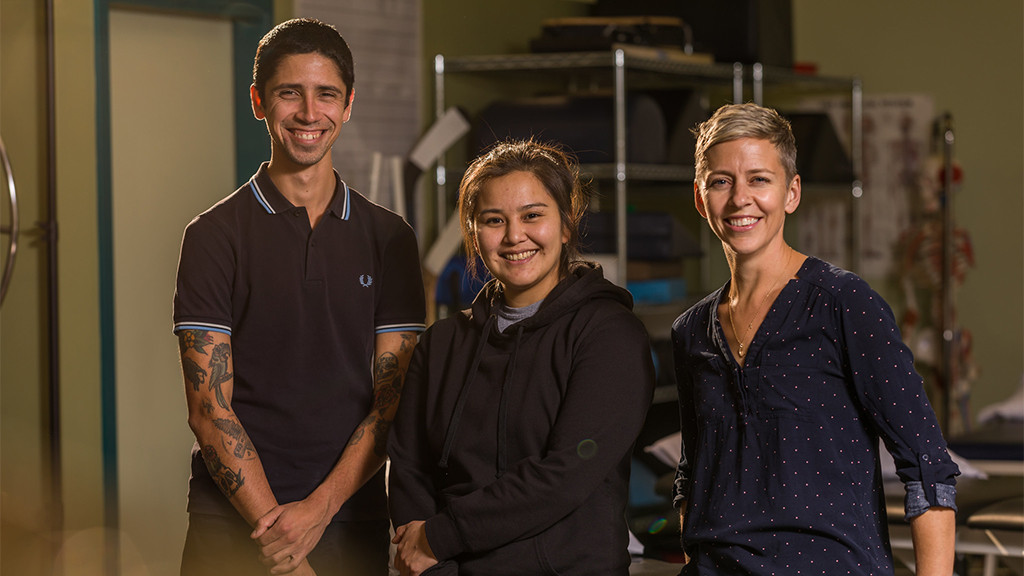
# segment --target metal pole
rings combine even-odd
[[[733,65],[733,83],[732,88],[733,90],[732,103],[737,104],[743,103],[743,64],[736,61]]]
[[[861,179],[863,172],[863,90],[860,78],[855,78],[852,83],[851,100],[851,160],[855,178],[852,184],[851,193],[851,205],[849,227],[849,266],[852,271],[860,272],[861,223],[861,199],[863,195],[863,184]]]
[[[752,69],[752,84],[753,100],[756,105],[763,105],[764,98],[763,94],[764,86],[764,69],[762,63],[754,63]]]
[[[956,379],[954,307],[953,290],[953,219],[952,194],[954,181],[953,154],[954,137],[951,114],[946,113],[943,120],[943,155],[944,177],[941,207],[942,211],[942,268],[941,285],[942,373],[944,396],[942,411],[943,427],[947,434],[951,433],[952,405],[955,400],[954,394]]]
[[[440,236],[446,224],[448,212],[446,186],[446,154],[442,153],[438,158],[435,170],[436,196],[435,200],[436,220],[437,225],[435,238]],[[434,59],[435,83],[435,120],[442,118],[445,111],[445,90],[444,79],[445,63],[443,54],[437,54]]]
[[[625,287],[627,282],[627,259],[628,255],[627,236],[627,228],[626,137],[626,122],[625,57],[623,49],[616,49],[614,53],[615,115],[615,171],[616,211],[616,250],[617,254],[616,267],[616,272],[619,285]]]
[[[54,0],[46,0],[46,41],[47,173],[47,217],[45,228],[47,249],[49,393],[50,464],[51,480],[51,518],[54,541],[54,574],[62,574],[62,568],[57,560],[63,537],[62,459],[60,391],[58,270],[56,170],[55,66]]]

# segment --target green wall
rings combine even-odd
[[[976,261],[959,294],[958,309],[962,324],[974,333],[974,353],[981,372],[972,390],[973,411],[1009,397],[1020,385],[1024,367],[1024,228],[1020,224],[1024,209],[1024,31],[1024,4],[1020,0],[905,2],[866,0],[858,2],[821,2],[817,0],[793,0],[796,59],[817,62],[822,74],[861,76],[866,94],[923,93],[933,96],[936,112],[951,112],[955,126],[955,154],[964,170],[964,181],[953,205],[957,223],[971,234]]]

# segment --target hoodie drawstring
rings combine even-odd
[[[450,421],[445,436],[441,457],[438,463],[438,467],[443,470],[447,470],[448,460],[465,404],[468,397],[468,393],[472,383],[475,378],[482,356],[483,349],[488,339],[491,327],[496,321],[496,315],[489,315],[484,324],[479,341],[469,372],[460,392]]]
[[[497,472],[496,477],[500,478],[507,469],[507,443],[508,397],[508,393],[513,375],[515,371],[517,358],[523,331],[523,325],[517,326],[515,341],[509,364],[506,373],[501,392],[499,405],[498,450]]]

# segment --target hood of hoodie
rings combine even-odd
[[[504,333],[505,337],[513,331],[513,327],[525,331],[544,327],[563,315],[572,313],[587,302],[597,299],[609,299],[617,301],[632,310],[634,300],[628,291],[605,280],[601,266],[596,263],[581,261],[571,264],[569,273],[545,298],[540,307],[534,315],[516,324]],[[479,292],[471,307],[473,323],[482,329],[501,304],[502,286],[497,280],[492,278]]]

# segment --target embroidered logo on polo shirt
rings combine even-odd
[[[372,276],[368,275],[360,275],[359,280],[361,286],[365,287],[369,287],[373,284],[373,280]]]

